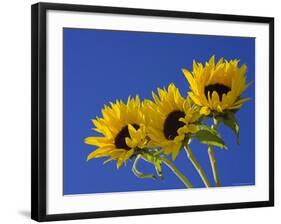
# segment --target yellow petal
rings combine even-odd
[[[235,102],[235,106],[237,104],[242,104],[247,101],[252,99],[250,98],[243,98]]]
[[[212,99],[213,107],[216,107],[220,102],[219,96],[217,92],[215,91],[213,91],[212,95]]]
[[[152,96],[155,102],[158,103],[159,103],[159,99],[157,95],[153,92],[152,91]]]
[[[213,55],[209,60],[209,65],[212,67],[216,66],[215,65],[215,55]]]
[[[200,114],[203,115],[209,116],[207,115],[209,115],[211,111],[210,112],[210,108],[206,107],[202,107],[200,110]]]
[[[217,105],[217,107],[216,108],[218,112],[223,112],[223,110],[221,106],[222,105]]]
[[[179,121],[184,123],[187,124],[188,123],[186,119],[182,117],[179,119]]]
[[[139,130],[136,130],[130,123],[128,126],[128,129],[130,136],[132,139],[136,139],[138,141],[141,139],[142,135],[140,128]]]
[[[92,159],[95,158],[101,157],[104,156],[108,156],[109,152],[114,149],[111,148],[99,148],[95,150],[90,153],[87,157],[87,161]]]
[[[191,98],[194,103],[200,106],[204,106],[203,105],[201,102],[200,98],[197,96],[193,94],[195,93],[189,92],[188,93],[189,97]]]
[[[172,148],[172,160],[175,160],[180,150],[181,144],[174,144]]]
[[[138,144],[138,141],[135,139],[131,139],[128,137],[126,137],[125,140],[127,146],[131,148],[136,148]]]
[[[117,164],[117,169],[119,169],[124,162],[125,161],[126,153],[125,152],[118,158],[117,162],[116,166]]]
[[[84,141],[86,144],[100,146],[98,145],[104,144],[108,144],[112,142],[108,139],[104,137],[88,137],[84,139]]]
[[[237,104],[239,105],[232,106],[227,109],[233,110],[238,109],[244,104]]]
[[[162,135],[163,131],[164,130],[157,130],[151,127],[148,127],[148,136],[152,138],[152,139],[156,141],[158,139],[163,139],[164,137],[163,133]]]
[[[178,135],[183,135],[189,132],[188,128],[187,128],[185,124],[184,126],[178,129],[177,131]]]
[[[197,88],[196,83],[192,75],[188,70],[184,69],[182,69],[182,71],[184,75],[189,83],[193,91],[195,91],[197,94],[197,90],[196,92]]]
[[[126,155],[124,159],[124,161],[128,160],[134,153],[135,151],[136,150],[133,149],[129,150],[126,154]]]

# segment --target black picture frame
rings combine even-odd
[[[31,184],[31,218],[37,221],[48,221],[78,219],[123,216],[154,214],[184,212],[229,209],[246,208],[274,206],[274,18],[266,17],[262,17],[201,13],[177,11],[170,11],[143,9],[94,6],[66,4],[43,3],[32,4],[31,23],[32,27],[31,34],[32,47],[31,51],[32,95],[32,138],[31,173],[32,177]],[[201,19],[223,21],[249,22],[269,24],[269,71],[270,75],[269,80],[269,158],[269,201],[264,201],[203,205],[189,206],[167,207],[143,209],[123,210],[62,214],[47,215],[46,210],[46,162],[46,130],[47,126],[46,119],[46,68],[46,14],[47,10],[58,10],[82,12],[95,12],[119,14],[131,15],[154,16]]]

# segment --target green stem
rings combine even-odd
[[[191,150],[188,144],[185,144],[184,148],[188,158],[190,160],[194,167],[197,171],[201,178],[206,188],[207,187],[211,187],[211,186],[206,175],[204,171],[196,159]]]
[[[217,165],[215,157],[214,152],[213,146],[209,145],[208,148],[209,161],[210,161],[212,169],[213,176],[216,186],[218,187],[220,186],[220,182],[219,178],[218,173]],[[212,129],[216,130],[219,124],[219,123],[215,118],[214,120],[214,124],[212,125]]]
[[[134,162],[132,167],[132,171],[136,177],[141,178],[149,178],[156,179],[156,177],[152,174],[144,174],[138,170],[136,166],[137,166],[137,164],[140,159],[144,159],[146,161],[142,156],[142,155],[139,154],[136,158]]]
[[[171,169],[174,173],[184,184],[187,188],[192,188],[192,185],[188,179],[174,166],[172,162],[171,162],[167,159],[163,157],[161,157],[161,161]]]
[[[211,164],[213,176],[217,187],[221,186],[220,185],[220,181],[219,179],[218,172],[216,163],[216,159],[215,159],[213,147],[209,145],[208,150],[209,159]]]

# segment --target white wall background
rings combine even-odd
[[[30,213],[30,98],[30,5],[37,1],[11,0],[2,0],[0,8],[0,223],[36,223],[29,218]],[[275,17],[275,85],[276,89],[275,94],[275,123],[275,154],[276,206],[272,208],[243,209],[218,211],[142,216],[71,221],[59,223],[99,223],[104,224],[115,223],[130,224],[128,223],[140,224],[153,222],[164,223],[229,223],[263,223],[270,222],[275,223],[280,218],[281,206],[280,190],[281,184],[280,168],[281,170],[280,150],[281,146],[280,135],[281,124],[280,119],[281,109],[280,105],[281,89],[278,84],[281,84],[280,73],[280,42],[281,38],[280,31],[281,20],[280,7],[277,0],[258,1],[244,0],[227,1],[223,0],[121,0],[60,0],[61,3],[70,3],[127,7],[132,7],[202,12],[266,16]]]

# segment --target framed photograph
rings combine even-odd
[[[143,9],[45,3],[32,4],[32,213],[32,220],[44,221],[153,214],[273,206],[274,198],[274,18]]]

